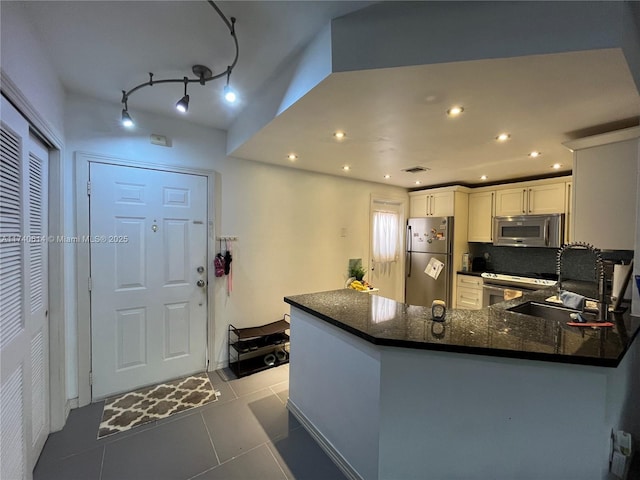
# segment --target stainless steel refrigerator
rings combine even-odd
[[[406,257],[405,302],[414,305],[431,306],[433,300],[439,299],[445,301],[448,307],[452,307],[451,300],[452,260],[451,255],[453,243],[453,217],[429,217],[425,218],[408,218],[406,237],[407,246]]]

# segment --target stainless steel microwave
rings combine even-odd
[[[499,216],[494,218],[494,224],[493,245],[500,246],[535,247],[560,248],[563,243],[564,223],[564,214],[552,214],[548,215]]]

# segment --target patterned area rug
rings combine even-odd
[[[210,403],[218,399],[219,393],[215,391],[206,373],[195,375],[131,392],[106,400],[97,437],[99,439],[110,435],[128,430],[134,427],[167,417],[173,414]]]

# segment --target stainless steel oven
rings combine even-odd
[[[533,290],[498,285],[488,284],[483,284],[483,301],[482,306],[486,307],[494,304],[521,297],[524,293]]]
[[[543,288],[556,285],[556,281],[542,278],[535,278],[511,274],[494,273],[486,272],[481,275],[483,279],[483,301],[482,306],[485,307],[498,303],[521,297],[526,293],[534,291]]]

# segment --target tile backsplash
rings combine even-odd
[[[486,270],[520,274],[535,273],[546,273],[553,274],[556,270],[556,261],[557,249],[537,248],[499,247],[489,244],[469,243],[471,257],[485,257],[487,264]]]
[[[487,271],[493,271],[506,272],[524,275],[532,273],[543,274],[556,274],[556,262],[558,249],[547,248],[513,247],[500,247],[482,243],[469,243],[470,255],[475,258],[484,256],[487,260]],[[570,250],[564,253],[563,264],[563,278],[590,281],[595,281],[596,277],[595,264],[595,256],[587,250]],[[627,265],[633,257],[634,251],[602,251],[603,259],[619,263],[623,260]]]

